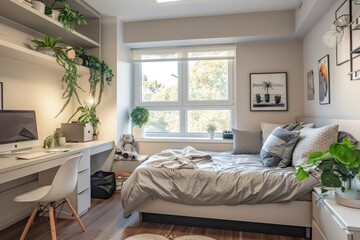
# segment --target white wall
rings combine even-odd
[[[288,41],[274,41],[247,43],[241,43],[237,44],[236,59],[236,107],[237,111],[236,120],[236,127],[243,129],[260,129],[260,122],[263,121],[274,123],[287,123],[294,121],[295,117],[302,115],[304,110],[303,105],[302,56],[302,40],[290,40]],[[262,72],[287,72],[288,102],[288,111],[268,112],[250,112],[250,73],[260,73]]]
[[[303,75],[304,89],[306,89],[306,73],[311,70],[314,70],[315,95],[315,100],[308,101],[306,95],[306,91],[304,91],[304,98],[305,116],[311,116],[333,118],[341,118],[360,119],[360,110],[359,112],[356,105],[360,100],[360,96],[359,92],[360,88],[360,81],[351,81],[347,73],[351,71],[349,62],[336,67],[336,48],[328,48],[322,41],[322,37],[329,28],[332,23],[333,23],[336,9],[340,6],[343,0],[340,0],[335,2],[331,8],[311,30],[304,39],[303,43],[304,55],[303,60],[304,64]],[[326,105],[319,105],[319,90],[318,61],[328,53],[330,57],[330,104]]]

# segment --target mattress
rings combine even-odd
[[[272,168],[264,167],[260,160],[260,155],[234,155],[229,152],[219,152],[209,151],[205,153],[212,158],[198,158],[190,159],[195,168],[176,168],[160,167],[154,163],[159,159],[155,156],[149,157],[149,160],[141,164],[131,175],[122,187],[122,204],[124,208],[124,217],[128,215],[155,199],[161,199],[167,201],[192,205],[230,205],[249,204],[270,203],[290,201],[302,199],[306,200],[314,186],[318,185],[316,178],[311,177],[301,182],[297,181],[294,175],[295,170],[293,167],[281,168]]]

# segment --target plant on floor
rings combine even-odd
[[[321,171],[320,179],[321,183],[321,193],[324,194],[332,188],[340,188],[342,192],[343,192],[352,187],[352,182],[356,175],[360,174],[360,150],[355,147],[348,139],[344,139],[342,143],[333,143],[327,151],[323,152],[315,152],[310,155],[307,162],[306,166],[297,166],[295,175],[298,180],[301,181],[309,177],[309,172],[311,168],[315,167]]]

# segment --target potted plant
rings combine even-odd
[[[135,138],[141,138],[145,136],[145,130],[143,127],[149,122],[150,118],[150,113],[148,109],[142,106],[136,106],[131,112],[130,117],[131,115],[131,120],[134,126],[133,127],[133,134]]]
[[[52,134],[45,138],[44,142],[43,143],[43,148],[50,148],[54,145],[55,146],[59,146],[61,145],[61,141],[60,141],[62,137],[62,134],[60,129],[56,129],[53,134]]]
[[[33,8],[38,11],[42,13],[43,15],[45,12],[46,7],[45,4],[41,1],[43,0],[33,0],[32,3],[32,8]]]
[[[70,31],[74,30],[75,26],[76,25],[81,26],[85,26],[87,23],[85,16],[78,12],[78,11],[71,9],[71,8],[67,2],[66,0],[54,0],[54,4],[56,2],[60,2],[63,4],[63,8],[61,10],[60,8],[60,13],[58,18],[59,22],[61,22],[66,30]]]
[[[43,40],[39,39],[34,39],[30,41],[36,45],[36,49],[35,50],[44,54],[52,56],[55,56],[55,52],[56,50],[60,50],[62,48],[58,45],[64,42],[63,41],[60,37],[56,38],[52,38],[51,36],[47,35],[45,35]]]
[[[320,171],[321,192],[324,196],[331,189],[336,189],[336,199],[340,204],[344,204],[342,201],[344,197],[347,198],[353,196],[357,197],[357,199],[351,199],[355,201],[359,200],[359,189],[354,189],[354,182],[359,181],[360,165],[360,150],[347,139],[345,139],[340,143],[333,143],[327,151],[323,152],[314,152],[309,157],[306,165],[302,166],[297,166],[295,175],[298,180],[301,181],[309,177],[309,172],[314,167]],[[345,201],[346,204],[353,201]],[[360,206],[359,202],[354,203]]]
[[[216,125],[213,123],[209,123],[207,126],[207,131],[209,135],[210,139],[214,139],[214,137],[216,129]]]
[[[263,89],[266,90],[265,98],[265,102],[269,102],[270,100],[269,88],[273,89],[272,84],[273,83],[269,81],[269,82],[264,81],[263,83],[264,85]]]
[[[97,125],[100,124],[100,121],[97,115],[96,114],[96,106],[93,104],[88,104],[84,103],[84,104],[79,106],[74,114],[69,118],[68,123],[70,123],[73,117],[78,113],[80,113],[79,118],[78,116],[77,122],[83,125],[84,127],[86,124],[90,124],[92,126],[93,130],[93,139],[96,140],[98,139],[98,134],[99,134],[97,130]]]

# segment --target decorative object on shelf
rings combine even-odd
[[[83,15],[79,12],[75,10],[71,9],[71,7],[69,5],[66,0],[54,0],[54,5],[56,1],[57,2],[61,2],[63,4],[63,8],[61,10],[60,8],[60,13],[58,18],[59,22],[61,22],[66,30],[70,31],[74,30],[75,26],[76,25],[81,26],[85,26],[87,23],[85,16]]]
[[[350,60],[350,56],[349,52],[351,51],[350,44],[350,29],[351,31],[350,22],[350,10],[349,1],[345,0],[336,11],[335,14],[335,21],[337,32],[339,32],[336,39],[337,39],[336,44],[336,65],[338,66]]]
[[[97,130],[97,125],[100,124],[100,121],[97,115],[96,114],[96,106],[97,105],[84,103],[84,104],[79,106],[74,114],[69,118],[68,123],[70,123],[73,117],[78,113],[80,113],[79,118],[78,116],[77,122],[85,126],[88,123],[90,123],[93,128],[93,139],[96,140],[98,139],[98,134],[99,134]]]
[[[356,149],[356,145],[352,144],[349,139],[345,138],[341,143],[335,143],[331,144],[328,150],[324,152],[313,152],[309,157],[306,165],[302,166],[301,165],[296,167],[296,178],[301,181],[309,177],[309,172],[314,171],[314,167],[320,170],[321,192],[324,196],[330,189],[338,189],[337,193],[340,197],[345,198],[353,196],[357,198],[352,200],[359,200],[359,189],[354,189],[353,182],[355,181],[359,182],[360,165],[360,150]]]
[[[310,70],[307,74],[307,100],[314,100],[315,91],[314,86],[314,75],[313,70]]]
[[[250,73],[250,111],[287,111],[287,72],[275,72],[273,73]]]
[[[329,61],[329,55],[327,55],[325,56],[319,60],[319,100],[321,105],[328,104],[330,104],[330,80]]]
[[[145,128],[142,128],[149,122],[150,118],[150,113],[148,109],[142,106],[136,106],[131,112],[130,117],[131,115],[131,120],[134,126],[133,127],[133,134],[135,138],[136,139],[145,137]]]
[[[207,129],[206,130],[209,135],[210,139],[214,139],[216,129],[216,125],[214,123],[210,123],[207,125]]]
[[[36,43],[36,51],[47,55],[54,56],[55,56],[55,51],[56,49],[60,50],[62,48],[58,45],[64,42],[62,40],[59,36],[58,38],[53,38],[48,35],[44,35],[44,40],[36,39],[31,40],[35,45]]]
[[[0,82],[0,110],[3,110],[3,84],[4,83]]]
[[[53,134],[52,134],[45,138],[45,139],[43,143],[43,148],[50,148],[54,146],[60,146],[61,144],[61,142],[60,141],[63,136],[62,135],[61,129],[56,129]]]
[[[45,7],[46,7],[44,3],[41,1],[33,0],[32,3],[32,8],[33,8],[38,11],[42,13],[43,15],[45,12]]]

